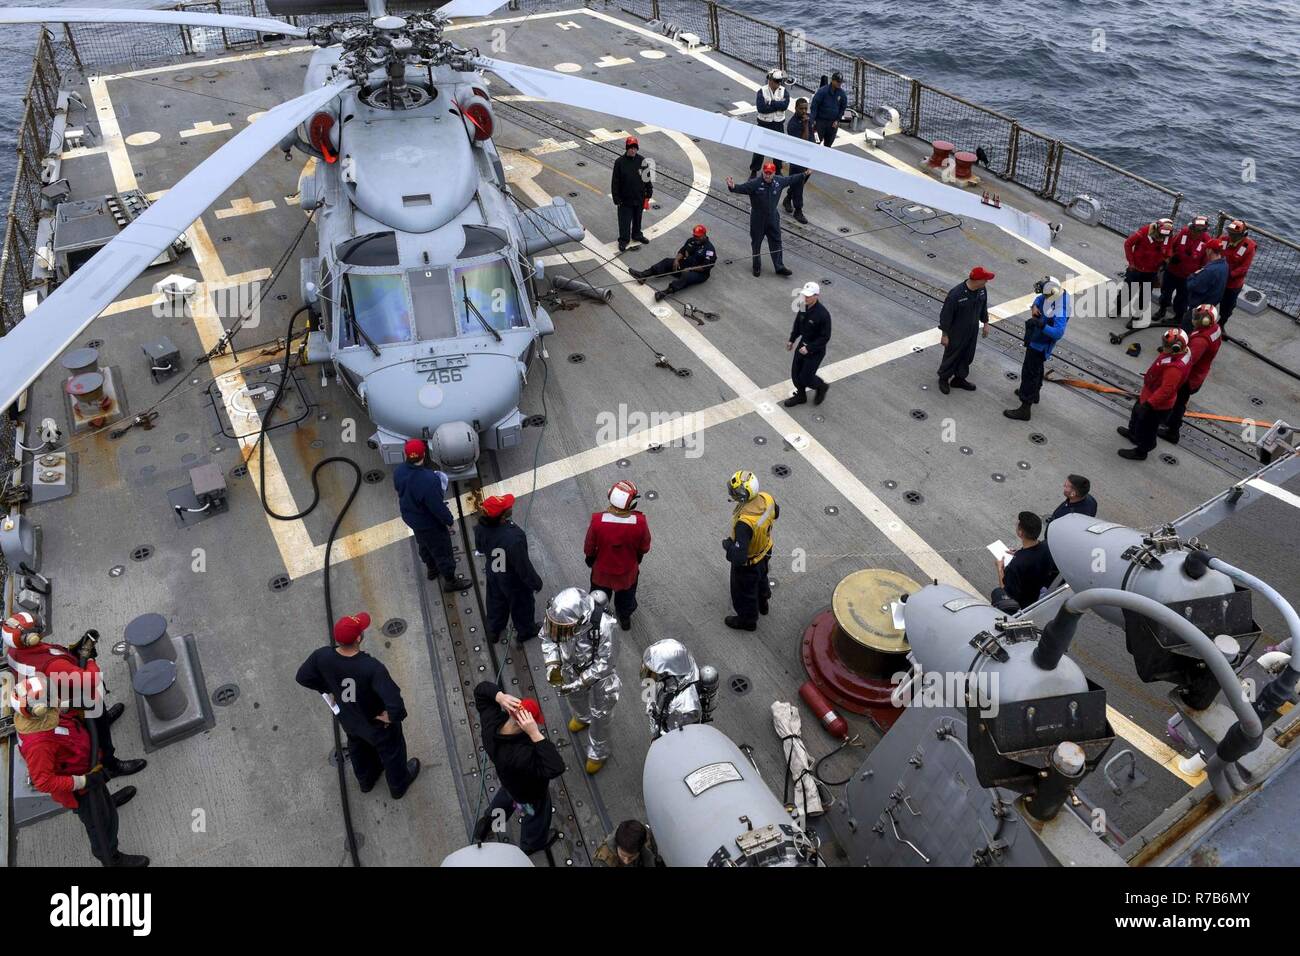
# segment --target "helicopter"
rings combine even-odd
[[[349,19],[306,27],[266,18],[175,11],[0,8],[0,23],[100,22],[189,24],[304,37],[317,47],[305,75],[303,95],[270,109],[209,156],[45,298],[28,317],[0,339],[0,409],[8,407],[136,277],[242,174],[275,147],[314,158],[300,180],[300,206],[316,218],[317,254],[301,260],[301,296],[311,318],[302,361],[328,364],[377,428],[366,443],[387,463],[400,462],[405,439],[430,439],[434,456],[453,479],[473,475],[480,451],[519,445],[524,418],[518,408],[530,365],[555,325],[538,299],[539,251],[582,240],[586,233],[571,205],[557,197],[550,206],[526,207],[512,195],[493,138],[495,119],[485,74],[493,74],[526,96],[611,114],[789,161],[886,193],[996,225],[1049,249],[1052,233],[1049,223],[1007,205],[991,205],[954,187],[722,115],[606,84],[484,56],[444,36],[452,16],[486,16],[505,0],[452,0],[436,10],[391,16],[381,0],[270,0],[269,9],[276,16],[328,10],[355,11]]]

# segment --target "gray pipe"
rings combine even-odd
[[[1208,636],[1176,612],[1148,597],[1116,589],[1096,588],[1076,594],[1063,604],[1055,619],[1046,628],[1034,656],[1035,663],[1047,670],[1053,669],[1068,647],[1082,613],[1099,605],[1108,605],[1132,611],[1166,627],[1180,636],[1206,664],[1217,680],[1238,720],[1218,743],[1215,753],[1207,759],[1206,769],[1215,792],[1223,800],[1231,799],[1234,789],[1226,770],[1231,764],[1256,748],[1262,739],[1263,729],[1260,717],[1241,690],[1240,683],[1227,660]]]
[[[613,293],[611,289],[599,289],[580,279],[563,276],[551,276],[550,280],[553,288],[576,292],[586,298],[601,302],[609,302],[612,298]]]
[[[1213,556],[1208,563],[1210,568],[1221,572],[1230,578],[1262,595],[1282,615],[1290,635],[1284,643],[1288,648],[1300,632],[1300,616],[1289,602],[1268,583]],[[1299,703],[1296,687],[1300,679],[1300,671],[1294,654],[1292,659],[1275,678],[1266,685],[1257,697],[1255,708],[1261,718],[1267,718],[1275,713],[1282,703]]]

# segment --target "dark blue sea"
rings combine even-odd
[[[1212,2],[1166,2],[1154,0],[893,0],[728,0],[732,8],[803,31],[810,38],[895,69],[1017,118],[1021,124],[1064,140],[1188,196],[1187,211],[1230,211],[1295,239],[1300,234],[1300,0],[1216,0]],[[33,27],[0,27],[0,203],[7,204],[13,168],[13,129],[29,67]],[[160,6],[152,0],[46,0],[44,6]]]

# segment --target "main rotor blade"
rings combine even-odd
[[[262,33],[274,33],[302,37],[308,35],[305,28],[273,19],[234,15],[155,10],[112,9],[108,8],[15,8],[0,8],[0,24],[81,22],[86,23],[139,23],[249,30]]]
[[[548,70],[485,57],[475,59],[476,67],[492,71],[528,96],[637,120],[747,151],[774,157],[858,183],[871,189],[949,212],[997,225],[1048,250],[1052,234],[1047,222],[1005,205],[997,207],[983,203],[980,196],[880,163],[773,131],[736,119],[646,94]]]
[[[505,4],[509,0],[449,0],[451,1],[438,8],[437,12],[448,17],[476,17],[487,16]]]
[[[6,409],[75,338],[200,215],[283,137],[350,86],[351,81],[340,81],[273,107],[208,157],[45,298],[35,310],[0,338],[0,410]]]

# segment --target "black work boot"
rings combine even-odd
[[[112,800],[114,807],[120,808],[130,801],[137,794],[137,788],[133,786],[127,786],[117,791],[112,794]]]
[[[1022,401],[1019,407],[1014,409],[1003,410],[1003,415],[1010,419],[1022,421],[1029,421],[1031,418],[1031,404]]]
[[[815,387],[815,392],[814,405],[821,405],[829,388],[829,383],[824,382],[820,385]]]
[[[124,713],[125,707],[123,703],[120,702],[113,705],[105,711],[105,715],[110,725],[118,719]]]
[[[473,582],[469,579],[458,575],[454,575],[449,577],[445,576],[441,578],[441,584],[443,591],[462,592],[473,588]]]
[[[806,389],[799,388],[795,391],[793,395],[781,403],[786,407],[792,407],[807,403]]]
[[[1167,425],[1160,425],[1157,430],[1159,437],[1173,444],[1178,444],[1180,436],[1178,432],[1172,432]]]
[[[111,778],[116,778],[134,774],[143,770],[147,765],[147,761],[143,759],[122,760],[115,757],[104,762],[104,769]]]
[[[950,393],[950,387],[949,380],[944,378],[939,378],[939,389],[945,395]]]
[[[788,277],[793,275],[793,271],[783,266],[781,266],[776,268],[776,274],[784,277]]]
[[[151,864],[148,857],[143,855],[133,855],[118,853],[110,862],[105,864],[105,866],[138,868],[147,867]]]
[[[418,776],[421,768],[420,761],[416,758],[412,758],[407,761],[408,780],[405,786],[400,792],[389,791],[393,799],[398,800],[402,799],[413,783]]]
[[[1147,453],[1136,448],[1118,449],[1119,456],[1129,460],[1142,461],[1147,458]]]
[[[746,621],[735,614],[724,618],[724,623],[727,627],[738,630],[751,631],[756,631],[757,627],[757,621]]]

